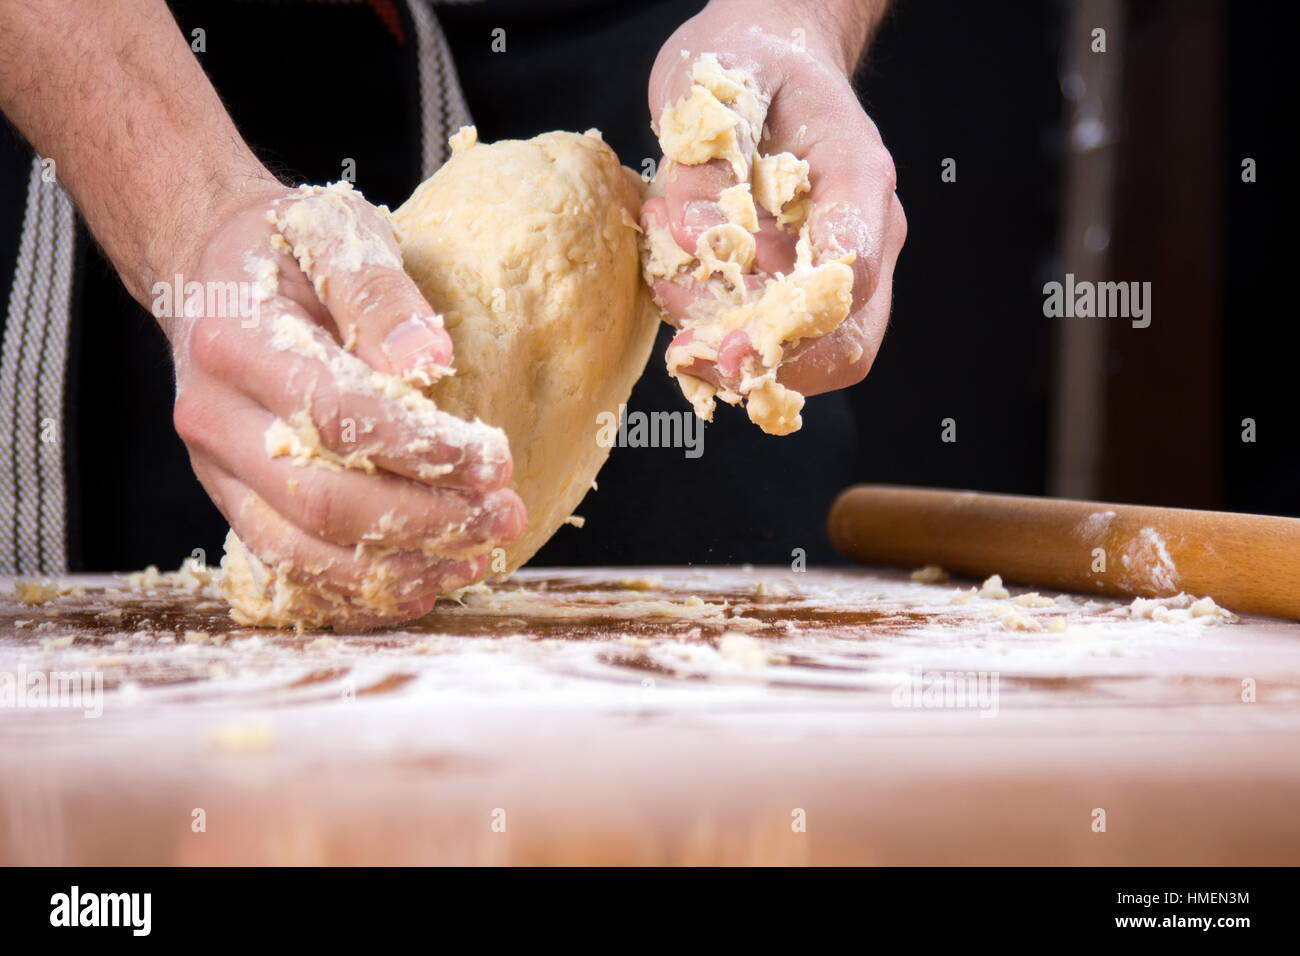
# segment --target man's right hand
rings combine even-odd
[[[250,551],[298,584],[325,588],[364,609],[373,606],[362,591],[379,576],[397,601],[397,615],[406,620],[429,611],[437,595],[482,578],[490,548],[518,537],[525,525],[524,505],[506,485],[512,466],[504,433],[480,422],[468,423],[437,410],[414,389],[445,373],[452,360],[451,342],[438,317],[403,270],[389,221],[356,192],[334,188],[309,194],[267,182],[265,189],[248,190],[240,207],[224,211],[175,271],[204,290],[227,290],[237,281],[256,310],[233,314],[180,314],[160,319],[172,343],[178,380],[174,419],[199,479]],[[375,369],[414,385],[411,389],[373,376]]]
[[[354,193],[328,222],[290,222],[289,208],[304,197],[275,181],[243,141],[163,0],[115,0],[114,4],[63,0],[29,0],[0,4],[0,108],[53,166],[132,295],[147,308],[155,303],[157,282],[255,282],[249,267],[267,259],[277,271],[274,295],[259,304],[260,318],[183,315],[160,319],[174,349],[178,387],[174,418],[199,479],[248,547],[260,558],[364,607],[376,584],[399,601],[389,619],[416,617],[431,607],[436,594],[480,578],[491,546],[517,537],[526,522],[521,500],[505,487],[512,464],[502,432],[440,413],[411,389],[375,387],[371,370],[391,372],[418,387],[451,362],[451,344],[434,313],[402,270],[388,222]],[[266,432],[287,422],[320,444],[320,454],[271,457]],[[371,470],[328,465],[349,457]],[[346,237],[363,238],[360,251]],[[268,210],[285,222],[267,222]]]

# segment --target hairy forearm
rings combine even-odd
[[[152,282],[188,265],[222,206],[275,182],[245,145],[162,0],[115,0],[111,4],[78,0],[3,0],[0,4],[0,107],[40,154],[54,160],[58,179],[68,190],[133,296],[144,302]]]
[[[890,0],[804,0],[803,5],[814,15],[820,15],[824,24],[838,37],[846,74],[852,74],[865,52],[867,46],[888,9]]]
[[[772,0],[760,3],[753,0],[710,0],[710,8],[729,8],[733,17],[746,18],[764,26],[770,26],[769,19],[777,18],[787,25],[790,31],[802,30],[804,40],[819,47],[847,76],[852,74],[863,54],[870,39],[887,11],[890,0]]]

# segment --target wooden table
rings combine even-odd
[[[1005,599],[949,603],[959,584],[922,585],[892,572],[683,569],[528,570],[490,594],[472,594],[401,630],[334,636],[237,629],[208,588],[130,587],[110,577],[67,579],[63,596],[29,607],[10,599],[13,581],[0,580],[0,681],[8,674],[11,695],[0,711],[0,862],[7,864],[734,863],[817,864],[1300,864],[1300,625],[1256,618],[1221,625],[1157,623],[1125,617],[1122,602],[1066,597],[1046,608],[1015,607],[1042,630],[1010,630]],[[85,693],[42,708],[30,681],[57,671],[86,673]]]

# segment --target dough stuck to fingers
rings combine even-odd
[[[601,413],[617,415],[648,360],[660,319],[641,278],[639,243],[640,178],[622,166],[598,133],[549,132],[529,140],[479,144],[471,127],[452,137],[453,157],[392,214],[404,268],[443,321],[454,345],[454,371],[412,396],[410,386],[395,379],[387,385],[408,404],[423,404],[468,422],[480,421],[505,431],[514,463],[511,486],[528,508],[528,524],[521,536],[487,563],[493,573],[511,572],[526,562],[570,516],[589,489],[611,450],[599,442]],[[381,578],[343,600],[257,560],[232,533],[227,542],[225,592],[238,622],[266,626],[340,626],[394,616],[403,599],[387,591]],[[373,467],[369,458],[346,460],[311,449],[313,431],[291,420],[267,439],[269,453],[290,456],[299,467]],[[304,206],[295,225],[299,236],[312,234]],[[367,370],[366,379],[375,384],[392,376]],[[310,262],[311,249],[294,249],[300,261]]]
[[[744,402],[750,419],[768,434],[783,435],[800,429],[804,396],[776,381],[787,352],[802,340],[824,336],[844,322],[852,309],[854,255],[813,247],[809,163],[788,152],[765,156],[741,149],[744,143],[758,144],[768,102],[744,70],[723,68],[714,54],[704,53],[693,63],[691,92],[663,109],[659,124],[663,163],[652,191],[661,191],[674,163],[691,166],[721,159],[735,171],[738,182],[720,193],[718,206],[727,223],[703,231],[693,254],[678,247],[667,222],[651,223],[641,246],[646,283],[665,281],[704,288],[678,326],[691,336],[669,352],[668,369],[699,416],[711,422],[716,398],[735,405]],[[754,273],[754,234],[760,230],[755,203],[775,217],[778,228],[798,235],[795,266],[789,275],[768,276],[756,289],[743,278]],[[745,334],[755,351],[741,361],[741,378],[729,387],[720,387],[684,371],[698,361],[717,362],[724,340],[737,331]]]

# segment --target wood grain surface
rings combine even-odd
[[[1252,617],[1225,624],[1136,620],[1112,599],[1064,596],[1041,608],[988,597],[950,603],[970,582],[919,584],[893,572],[715,568],[527,571],[491,594],[471,594],[402,629],[354,635],[260,632],[235,627],[209,589],[91,578],[64,581],[66,593],[30,607],[8,598],[12,582],[0,580],[0,689],[21,677],[29,689],[0,707],[0,864],[568,863],[623,864],[1300,864],[1300,625]],[[41,707],[31,675],[85,674],[103,690]]]

